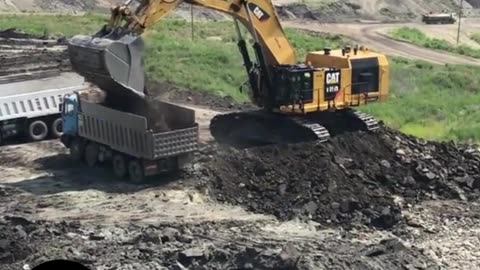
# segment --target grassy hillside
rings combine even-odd
[[[363,109],[382,119],[391,126],[407,133],[426,138],[435,139],[450,139],[464,141],[471,139],[478,141],[480,137],[480,125],[478,121],[480,117],[480,90],[478,86],[480,82],[480,77],[477,75],[480,71],[479,67],[457,66],[445,66],[435,65],[419,61],[414,61],[397,58],[390,59],[391,67],[391,93],[389,101],[383,104],[373,104]]]
[[[432,49],[447,51],[449,52],[476,58],[480,58],[480,50],[476,49],[463,45],[456,46],[443,39],[431,38],[421,31],[415,28],[409,27],[401,27],[391,31],[390,34],[395,38],[402,40],[421,46]]]
[[[480,83],[480,68],[457,66],[442,66],[396,58],[391,58],[391,95],[388,102],[381,104],[372,104],[362,109],[373,114],[388,124],[405,132],[427,138],[464,140],[473,139],[478,141],[480,137],[480,104],[480,91],[477,87]],[[191,41],[191,31],[189,22],[168,20],[158,25],[146,34],[147,49],[145,62],[149,78],[161,81],[167,81],[182,86],[219,95],[229,95],[240,101],[246,101],[246,96],[238,92],[238,88],[246,79],[240,56],[236,46],[233,25],[229,22],[221,22],[197,23],[195,27],[195,39]],[[0,28],[18,26],[31,32],[41,33],[46,29],[52,33],[62,32],[69,36],[78,33],[93,33],[102,23],[102,17],[93,16],[85,17],[54,17],[52,23],[50,17],[31,16],[27,21],[22,17],[0,17]],[[298,53],[299,59],[303,58],[305,52],[318,49],[325,46],[336,47],[345,42],[340,37],[319,35],[287,29],[287,34]]]

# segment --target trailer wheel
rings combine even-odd
[[[47,137],[48,133],[48,128],[44,121],[40,120],[37,120],[30,123],[28,128],[28,132],[29,138],[33,141],[39,141],[43,140]]]
[[[77,139],[73,139],[71,143],[69,148],[70,150],[70,155],[72,159],[72,160],[77,162],[82,161],[82,160],[84,153],[84,144],[81,140]]]
[[[138,160],[132,160],[131,162],[130,160],[128,167],[129,177],[131,182],[137,184],[141,183],[144,181],[145,175],[143,167],[140,161]]]
[[[85,160],[88,166],[91,167],[95,167],[96,163],[97,165],[99,148],[98,145],[95,143],[88,143],[88,144],[85,149]]]
[[[62,136],[63,132],[63,120],[60,118],[56,118],[52,123],[50,128],[51,134],[52,134],[54,138],[59,138]]]
[[[114,173],[117,177],[122,178],[126,176],[127,172],[127,163],[125,158],[124,155],[120,154],[114,154],[112,161],[112,165]]]

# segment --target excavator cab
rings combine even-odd
[[[273,81],[274,83],[273,88],[275,91],[272,96],[274,100],[274,107],[277,107],[309,103],[313,102],[313,68],[306,65],[288,65],[284,66],[278,66],[274,68],[274,77]]]

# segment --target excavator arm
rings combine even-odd
[[[273,66],[292,65],[296,62],[294,49],[289,42],[281,25],[273,4],[270,0],[169,0],[155,0],[137,1],[129,0],[123,5],[112,8],[112,15],[108,24],[98,33],[92,37],[78,36],[72,39],[70,45],[70,57],[74,69],[92,82],[107,90],[112,89],[116,91],[143,93],[145,84],[145,77],[142,62],[143,41],[140,37],[146,29],[150,28],[183,3],[199,6],[231,15],[234,19],[239,37],[238,45],[243,58],[252,92],[253,99],[256,104],[266,107],[272,107],[266,101],[272,100],[266,96],[272,96],[272,77],[271,70]],[[247,28],[254,38],[254,50],[257,60],[255,66],[251,61],[245,42],[241,36],[238,21]]]

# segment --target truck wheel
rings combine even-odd
[[[115,154],[113,157],[112,161],[112,165],[114,173],[117,177],[122,178],[126,176],[127,170],[127,164],[124,155],[120,154]]]
[[[59,138],[62,136],[63,132],[63,120],[60,118],[56,118],[51,125],[50,129],[51,133],[54,138]]]
[[[37,120],[30,123],[28,128],[28,132],[29,138],[33,141],[39,141],[43,140],[47,137],[48,133],[48,128],[44,121],[40,120]]]
[[[69,148],[70,150],[70,155],[72,160],[77,162],[82,161],[82,160],[84,153],[84,144],[81,140],[77,139],[73,139],[71,143]]]
[[[140,161],[138,160],[133,160],[129,162],[128,169],[130,181],[133,183],[138,184],[143,182],[145,177],[144,171]]]
[[[88,166],[91,167],[95,167],[96,163],[97,165],[99,148],[98,145],[95,143],[88,143],[88,144],[85,149],[85,160]]]

